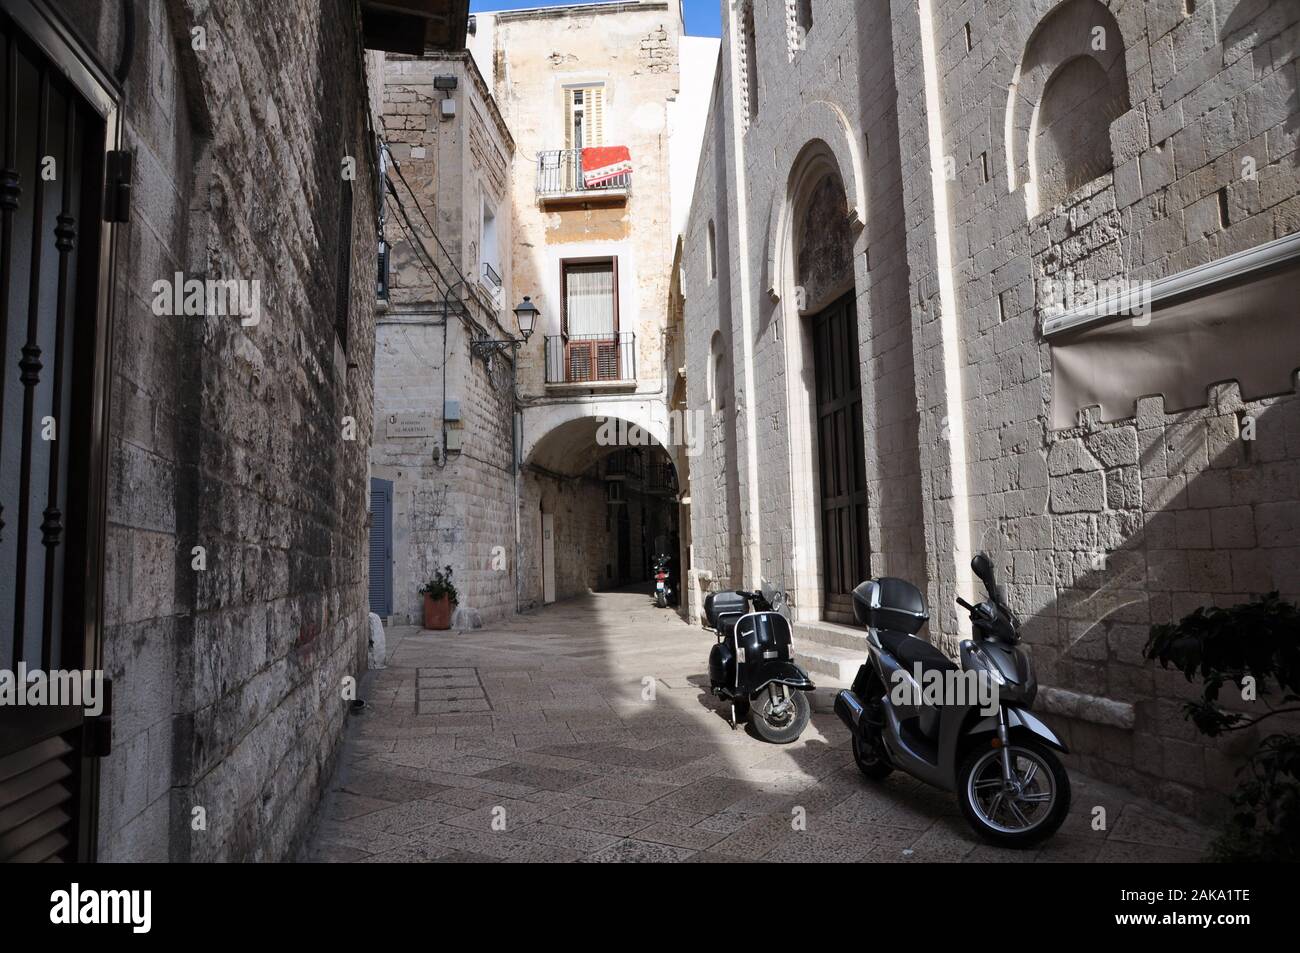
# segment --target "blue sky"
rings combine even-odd
[[[687,33],[693,35],[719,37],[720,33],[721,0],[684,0]],[[576,0],[471,0],[471,12],[489,12],[501,10],[563,5]]]

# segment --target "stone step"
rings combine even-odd
[[[796,622],[794,628],[794,639],[796,646],[803,643],[849,649],[858,651],[864,659],[867,652],[865,645],[867,636],[865,629],[824,621]]]
[[[802,643],[796,642],[795,647],[796,662],[806,670],[819,685],[828,678],[837,682],[844,686],[851,684],[865,658],[865,653],[852,649],[806,642]]]

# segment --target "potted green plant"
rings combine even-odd
[[[435,571],[433,578],[418,590],[424,596],[423,613],[424,629],[439,630],[450,629],[452,608],[458,603],[458,593],[452,581],[452,567],[448,564],[444,569]]]

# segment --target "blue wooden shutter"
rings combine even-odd
[[[369,542],[369,610],[382,617],[390,616],[393,611],[392,548],[392,515],[393,483],[389,481],[372,478],[370,510],[371,520]]]

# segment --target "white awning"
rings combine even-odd
[[[1137,398],[1163,394],[1168,413],[1206,405],[1211,385],[1236,380],[1245,400],[1291,392],[1300,362],[1300,233],[1153,283],[1146,291],[1150,304],[1150,314],[1119,313],[1133,302],[1113,297],[1051,317],[1044,321],[1044,332],[1052,349],[1052,428],[1061,429],[1077,425],[1079,410],[1099,405],[1103,421],[1135,416]]]

